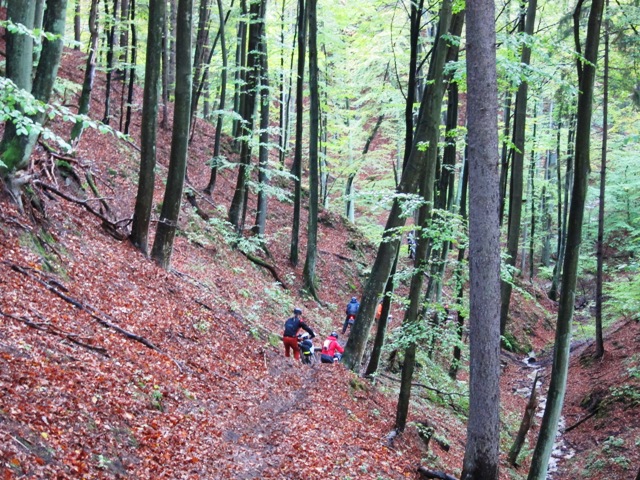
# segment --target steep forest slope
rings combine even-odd
[[[43,185],[35,188],[23,214],[5,197],[0,199],[0,464],[2,478],[390,478],[417,478],[418,464],[459,475],[464,447],[464,421],[445,406],[424,401],[418,384],[410,420],[430,423],[441,441],[424,445],[414,425],[394,441],[387,438],[393,426],[395,413],[394,383],[381,380],[374,385],[345,370],[341,365],[308,367],[283,357],[279,337],[282,323],[295,305],[301,307],[307,320],[320,337],[341,326],[344,303],[359,292],[375,250],[342,217],[321,212],[318,268],[320,305],[301,291],[302,263],[294,268],[288,262],[291,206],[271,199],[267,224],[268,254],[253,252],[274,268],[262,267],[228,244],[223,208],[228,206],[235,182],[235,171],[221,171],[212,199],[199,193],[207,183],[213,128],[198,120],[189,156],[188,185],[208,223],[185,201],[170,272],[160,269],[121,237],[133,209],[137,173],[139,112],[135,113],[131,144],[87,129],[73,158],[39,144],[31,167]],[[626,441],[611,447],[628,461],[607,462],[600,471],[619,472],[619,478],[629,478],[638,460],[638,402],[599,402],[595,416],[574,428],[567,438],[577,452],[578,462],[553,478],[600,478],[586,459],[592,452],[584,437],[599,445],[624,430]],[[588,393],[615,387],[613,371],[638,379],[629,360],[640,339],[637,322],[618,329],[626,335],[613,338],[604,363],[573,362],[569,387],[567,425],[583,417],[579,405]],[[535,351],[550,351],[554,305],[533,287],[531,297],[515,297],[514,322]],[[504,448],[506,452],[527,400],[522,391],[533,368],[505,352],[503,380]],[[155,200],[161,203],[171,134],[162,130],[158,142],[159,170]],[[82,54],[66,51],[60,76],[78,85],[82,78]],[[98,78],[91,111],[101,117],[105,85]],[[519,471],[503,464],[501,478],[519,478],[526,470],[526,459]],[[65,138],[69,125],[51,125]],[[607,461],[604,448],[593,459]],[[92,192],[87,177],[94,180],[97,193]],[[76,95],[69,93],[67,103],[73,104]],[[230,144],[225,153],[235,160]],[[306,230],[306,211],[301,223]]]

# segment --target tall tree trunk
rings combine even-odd
[[[258,182],[259,184],[256,217],[254,231],[260,235],[265,235],[268,196],[266,190],[269,183],[269,154],[270,150],[269,141],[270,94],[268,71],[268,58],[266,28],[263,28],[261,33],[260,48],[261,55],[260,64],[260,118]],[[263,22],[266,17],[266,0],[262,1],[261,15]]]
[[[92,0],[89,15],[89,23],[90,38],[89,49],[85,66],[85,73],[81,95],[79,101],[78,114],[85,115],[89,112],[91,98],[95,77],[97,59],[98,38],[97,17],[99,0]],[[71,143],[78,143],[83,130],[83,122],[80,120],[75,123],[71,133]]]
[[[478,0],[467,4],[467,98],[469,165],[469,220],[470,298],[470,369],[469,419],[467,426],[467,438],[461,480],[493,480],[498,478],[499,456],[499,387],[500,365],[499,361],[500,333],[499,329],[500,269],[499,185],[498,148],[496,56],[495,47],[495,6],[493,0]]]
[[[315,276],[317,256],[317,242],[319,195],[319,162],[318,153],[319,131],[319,116],[320,112],[319,103],[318,70],[317,27],[317,13],[316,8],[317,0],[307,0],[307,14],[309,29],[309,78],[310,100],[309,167],[309,199],[308,216],[307,247],[305,264],[303,270],[303,281],[306,289],[316,298]]]
[[[406,164],[412,148],[414,128],[414,111],[416,100],[416,79],[418,72],[418,44],[420,37],[424,0],[418,0],[418,2],[411,2],[410,23],[410,50],[409,77],[407,87],[407,95],[405,109],[405,142],[403,168]]]
[[[207,46],[209,39],[209,23],[210,13],[209,0],[200,0],[198,11],[198,23],[196,35],[196,42],[193,62],[194,78],[192,90],[191,105],[191,120],[192,136],[195,125],[195,120],[199,99],[199,93],[205,81],[204,72],[207,67],[204,60],[208,57],[207,52]]]
[[[457,373],[461,364],[461,359],[464,329],[464,322],[465,318],[462,312],[462,309],[458,308],[456,331],[459,342],[454,345],[453,352],[453,359],[449,371],[449,375],[454,381],[457,377]],[[465,269],[464,260],[466,249],[463,245],[458,250],[457,264],[454,272],[454,276],[456,284],[456,300],[457,305],[462,306],[464,289],[466,282],[464,273]],[[465,224],[467,219],[467,197],[469,170],[469,163],[466,157],[466,149],[461,181],[460,210],[460,214]]]
[[[391,296],[394,290],[394,279],[400,252],[400,244],[396,252],[395,259],[390,274],[385,287],[381,313],[377,323],[377,328],[373,346],[369,362],[365,371],[365,376],[373,375],[377,372],[382,351],[385,341],[386,330],[388,325],[391,302]]]
[[[350,173],[347,179],[345,188],[346,210],[346,215],[350,222],[354,222],[355,210],[355,201],[353,197],[354,193],[355,193],[353,185],[356,173]],[[384,118],[384,113],[378,117],[372,130],[365,143],[362,154],[364,158],[367,154],[371,144],[375,137],[381,125]]]
[[[109,125],[111,118],[111,86],[113,74],[116,35],[117,15],[119,0],[113,0],[113,5],[112,24],[107,36],[106,73],[106,88],[104,106],[104,113],[102,121],[104,124]],[[109,16],[108,3],[109,0],[105,0],[105,14],[107,18]]]
[[[260,66],[260,56],[259,48],[264,19],[260,18],[261,6],[261,0],[250,0],[249,13],[250,24],[249,29],[248,57],[246,83],[243,93],[245,100],[241,102],[243,108],[240,162],[234,195],[229,209],[228,220],[234,226],[237,232],[241,232],[244,228],[248,190],[247,189],[247,181],[250,173],[251,151],[251,139],[254,127],[254,113],[257,95],[257,88]]]
[[[609,90],[609,21],[605,20],[604,47],[604,63],[603,86],[603,125],[601,158],[599,200],[597,246],[597,253],[596,296],[595,317],[596,337],[595,358],[601,358],[604,354],[604,347],[602,317],[603,291],[604,241],[605,198],[606,188],[607,149],[608,139],[608,112]],[[606,8],[608,9],[609,4],[608,0],[606,0]]]
[[[81,0],[75,0],[74,19],[74,39],[75,43],[74,48],[76,50],[80,50],[81,42]]]
[[[31,36],[12,32],[7,30],[5,35],[6,41],[6,76],[19,88],[31,93],[32,87],[33,40]],[[17,133],[15,125],[7,120],[0,148],[0,174],[5,178],[17,170],[24,168],[27,164],[27,159],[21,157],[19,151],[10,148],[16,139]],[[10,0],[7,6],[7,20],[23,25],[29,29],[33,29],[35,6],[34,2],[25,2],[21,0]]]
[[[421,321],[419,317],[422,297],[421,291],[428,263],[428,251],[431,241],[426,232],[431,221],[433,205],[435,177],[438,151],[440,119],[444,92],[444,67],[449,47],[445,37],[449,35],[452,21],[452,1],[445,0],[442,4],[439,16],[438,32],[435,39],[434,52],[430,62],[427,80],[428,92],[422,97],[426,99],[422,104],[413,148],[417,148],[420,137],[417,131],[424,131],[424,141],[428,146],[424,155],[425,166],[421,180],[421,196],[425,203],[419,210],[416,241],[415,269],[411,280],[409,296],[409,305],[403,320],[403,328],[417,327]],[[413,372],[415,367],[416,343],[412,342],[405,350],[399,397],[397,406],[395,427],[397,431],[403,431],[407,422]]]
[[[139,173],[138,187],[132,225],[131,242],[144,253],[148,253],[148,233],[153,201],[155,180],[158,100],[158,90],[160,77],[164,23],[166,14],[166,0],[151,0],[149,4],[149,14],[145,74],[141,129],[141,159]]]
[[[289,258],[292,265],[298,265],[301,206],[302,156],[303,110],[304,101],[303,96],[304,88],[304,70],[305,62],[307,17],[305,8],[305,0],[298,0],[298,22],[297,26],[298,32],[298,50],[296,88],[296,115],[294,156],[292,168],[292,173],[294,176],[294,198],[291,243],[290,254]]]
[[[136,7],[135,0],[130,0],[129,8],[130,14],[131,42],[130,48],[131,54],[130,53],[129,79],[127,97],[126,118],[123,133],[128,136],[130,128],[132,113],[132,109],[134,98],[134,89],[136,74],[137,52],[137,37],[135,23],[135,11]]]
[[[220,94],[220,99],[218,109],[220,112],[224,111],[226,104],[227,72],[228,74],[228,54],[226,45],[225,26],[226,19],[223,16],[223,11],[222,0],[217,0],[218,10],[220,21],[220,25],[219,29],[221,45],[222,64]],[[214,140],[214,149],[211,168],[211,172],[209,182],[204,192],[210,195],[214,189],[217,176],[218,166],[220,161],[221,139],[224,118],[223,113],[217,113],[217,117],[216,128]]]
[[[234,82],[234,111],[241,119],[244,111],[243,104],[243,100],[246,90],[245,82],[247,63],[247,24],[246,17],[247,13],[246,0],[241,0],[241,17],[238,23],[237,31],[236,50]],[[242,131],[241,121],[234,118],[232,129],[232,135],[237,142]]]
[[[584,65],[578,55],[578,67],[579,89],[575,152],[575,176],[571,200],[563,271],[550,384],[547,395],[547,402],[531,464],[528,480],[542,480],[546,478],[548,463],[551,454],[565,395],[569,361],[571,335],[579,257],[579,249],[582,237],[582,231],[590,165],[590,135],[594,84],[604,0],[593,0],[590,9],[584,55]],[[580,0],[574,13],[574,35],[577,53],[581,51],[579,38],[581,10],[583,0]]]
[[[554,267],[552,282],[548,295],[550,299],[556,301],[558,298],[558,289],[563,273],[562,271],[566,246],[570,194],[572,190],[574,181],[574,162],[575,164],[573,145],[574,147],[575,127],[575,116],[572,116],[569,121],[569,125],[567,145],[567,152],[566,159],[567,165],[565,173],[564,190],[564,195],[559,194],[559,201],[563,197],[563,205],[559,210],[561,218],[559,225],[559,238],[556,263]],[[559,189],[562,188],[559,182]]]
[[[516,101],[514,119],[511,184],[509,203],[509,217],[507,243],[507,253],[506,264],[515,269],[520,237],[520,228],[522,212],[523,172],[527,103],[528,79],[523,79],[518,88],[516,95]],[[507,322],[512,289],[512,283],[504,280],[501,285],[500,333],[504,335]],[[525,16],[526,20],[522,20],[524,34],[531,37],[534,28],[537,0],[528,0],[528,7]],[[528,42],[523,44],[520,65],[528,66],[530,62],[531,50]]]
[[[170,49],[172,44],[169,27],[170,25],[169,15],[170,9],[170,5],[165,7],[163,21],[162,54],[161,94],[162,100],[162,109],[161,128],[165,131],[168,127],[168,108],[170,84]]]
[[[49,0],[43,23],[44,31],[53,35],[44,39],[41,53],[31,91],[34,98],[48,104],[57,74],[63,47],[63,40],[65,27],[67,0]],[[0,159],[6,165],[0,171],[7,182],[9,190],[18,201],[17,191],[13,186],[13,175],[16,171],[26,167],[39,133],[36,129],[25,136],[20,134],[15,129],[10,127],[9,133],[5,132],[0,149]],[[11,48],[23,58],[17,58],[10,74],[19,79],[20,84],[28,86],[29,82],[25,76],[31,74],[22,62],[31,64],[32,52],[29,41],[14,38],[15,43]],[[30,15],[30,19],[24,18],[28,25],[32,25],[34,14],[32,7],[23,9],[10,5],[11,9],[19,16],[25,14]],[[38,125],[42,124],[45,117],[45,110],[35,113],[28,118]]]
[[[176,74],[175,101],[170,159],[168,175],[161,213],[157,226],[156,233],[151,255],[165,271],[169,269],[176,229],[181,205],[182,193],[186,171],[190,114],[192,78],[191,48],[192,38],[193,8],[193,0],[179,0],[177,12],[176,49]]]
[[[512,98],[511,89],[507,88],[505,92],[503,112],[504,127],[503,132],[504,139],[502,144],[500,178],[500,206],[499,215],[501,227],[503,222],[504,214],[509,166],[509,156],[513,149],[510,149],[508,140],[510,131],[511,111],[511,106]]]

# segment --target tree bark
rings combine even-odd
[[[499,323],[500,269],[499,180],[497,106],[495,7],[493,0],[478,0],[467,4],[467,96],[469,167],[469,220],[470,298],[470,402],[466,444],[461,480],[491,480],[499,478],[499,408],[500,392],[499,387],[500,365],[499,361],[500,339]]]
[[[525,141],[525,134],[527,107],[528,81],[525,77],[520,84],[517,92],[514,118],[511,181],[509,204],[509,216],[507,242],[507,253],[506,264],[515,270],[519,246],[523,195],[523,180]],[[500,334],[505,334],[512,288],[512,283],[504,280],[501,284]],[[532,36],[534,25],[537,0],[528,0],[528,7],[526,12],[525,19],[521,20],[524,34],[528,36]],[[526,68],[530,64],[531,50],[526,42],[522,47],[520,64]]]
[[[604,261],[604,231],[605,209],[606,178],[607,158],[608,130],[609,74],[609,23],[607,19],[605,23],[604,46],[603,100],[603,124],[600,177],[598,220],[597,247],[596,255],[597,259],[596,289],[595,323],[596,331],[595,358],[601,358],[604,354],[604,347],[602,317],[603,291],[603,287],[604,275],[603,271]],[[608,0],[606,0],[606,8],[608,8]]]
[[[518,432],[508,455],[508,461],[512,466],[516,466],[516,462],[526,438],[528,432],[530,428],[538,406],[537,385],[538,379],[538,375],[536,372],[531,392]]]
[[[89,112],[91,97],[95,78],[98,41],[97,15],[98,11],[98,0],[92,0],[89,15],[88,26],[89,24],[90,38],[89,49],[85,66],[85,73],[82,90],[79,102],[78,114],[85,115]],[[79,140],[83,130],[83,121],[77,121],[74,125],[71,134],[71,142],[76,144]]]
[[[316,8],[317,0],[307,0],[307,14],[309,29],[309,74],[310,106],[309,113],[310,117],[309,148],[309,198],[306,261],[303,270],[303,281],[306,289],[316,298],[315,276],[317,256],[318,214],[319,202],[319,162],[318,153],[319,131],[319,120],[320,110],[319,106],[318,73],[317,24],[317,13]]]
[[[301,205],[302,155],[303,116],[304,68],[305,64],[307,17],[305,8],[305,0],[298,0],[298,22],[297,26],[298,32],[298,52],[296,86],[296,113],[295,136],[294,158],[291,172],[294,176],[294,196],[292,228],[290,255],[289,259],[292,265],[298,265]]]
[[[268,202],[267,188],[269,183],[269,151],[270,153],[269,134],[270,102],[270,93],[268,73],[268,58],[266,28],[263,28],[261,32],[260,49],[261,54],[260,63],[260,121],[258,175],[258,185],[259,183],[256,217],[254,231],[259,235],[264,235],[265,233]],[[266,17],[266,0],[262,0],[261,17],[264,21]]]
[[[104,108],[104,113],[102,121],[104,124],[109,125],[111,117],[111,93],[112,73],[114,65],[114,55],[116,36],[117,15],[119,0],[113,0],[113,10],[112,19],[113,23],[107,35],[106,74],[106,80]],[[105,0],[105,15],[109,17],[108,4],[109,0]]]
[[[74,48],[76,50],[80,50],[81,40],[81,0],[75,0],[74,21],[74,39],[75,43]]]
[[[550,384],[547,395],[547,402],[531,464],[527,480],[542,480],[546,478],[549,458],[551,454],[565,395],[569,361],[571,335],[580,247],[590,165],[590,133],[594,84],[604,0],[592,0],[589,16],[583,66],[578,56],[578,67],[579,89],[575,152],[575,176],[571,200],[563,271]],[[581,9],[583,0],[578,3],[574,15],[574,33],[577,53],[581,51],[579,38]]]
[[[417,126],[413,148],[419,148],[419,144],[427,144],[426,152],[423,152],[425,165],[422,174],[420,192],[424,203],[420,208],[418,217],[416,241],[415,269],[411,280],[409,296],[409,305],[403,320],[403,328],[417,328],[421,322],[419,314],[422,302],[421,292],[428,263],[428,252],[431,241],[426,232],[431,221],[433,205],[436,166],[437,162],[440,120],[444,90],[444,67],[448,52],[449,46],[444,36],[449,34],[452,21],[452,1],[444,0],[439,15],[438,32],[436,36],[433,55],[429,67],[427,82],[428,90],[423,97],[425,101],[421,103],[420,115]],[[395,429],[403,432],[407,422],[412,379],[415,366],[416,344],[414,340],[406,349],[402,372],[402,379],[396,413]],[[424,131],[424,136],[418,133]]]
[[[221,45],[222,67],[221,76],[220,97],[218,109],[221,113],[225,109],[228,67],[228,54],[226,45],[225,26],[226,20],[223,15],[223,11],[222,0],[217,0],[218,10],[220,21],[220,25],[219,29]],[[214,189],[217,176],[218,164],[220,160],[221,139],[224,117],[220,112],[217,116],[216,128],[214,140],[214,149],[211,168],[211,172],[209,182],[204,192],[211,195]]]
[[[158,91],[161,68],[162,49],[164,24],[166,12],[166,0],[151,0],[149,4],[149,15],[143,100],[141,134],[141,158],[137,194],[132,226],[131,239],[132,243],[144,253],[148,253],[148,233],[153,201],[155,179],[158,100]]]
[[[135,11],[136,7],[135,0],[130,0],[129,9],[129,13],[131,33],[130,57],[129,74],[129,79],[127,95],[126,118],[123,133],[128,136],[130,128],[132,115],[132,109],[134,98],[134,89],[136,74],[137,50],[137,34],[135,24]]]
[[[169,269],[174,239],[181,205],[182,193],[186,171],[190,113],[190,101],[192,82],[191,45],[193,14],[193,0],[179,0],[177,12],[176,49],[176,71],[175,104],[169,169],[166,188],[151,255],[165,271]]]
[[[247,180],[250,173],[251,151],[251,138],[254,127],[254,113],[257,95],[257,88],[260,66],[260,56],[259,48],[264,19],[260,17],[262,0],[251,0],[249,8],[249,18],[250,18],[247,68],[246,85],[243,90],[245,99],[242,103],[243,110],[242,115],[242,128],[240,162],[234,195],[229,209],[228,220],[234,226],[237,232],[243,232],[245,220],[247,195]]]

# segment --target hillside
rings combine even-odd
[[[386,438],[393,427],[395,412],[394,382],[381,380],[374,384],[359,378],[339,365],[307,367],[284,357],[279,338],[283,321],[297,305],[320,337],[341,326],[343,306],[353,294],[358,296],[375,251],[356,230],[335,214],[321,212],[318,268],[320,305],[301,292],[302,263],[295,268],[288,263],[291,205],[270,199],[267,226],[269,256],[263,256],[285,285],[276,286],[272,272],[249,261],[246,256],[228,246],[220,221],[204,222],[185,201],[170,272],[160,269],[124,240],[119,240],[86,205],[97,211],[101,204],[84,184],[89,171],[105,204],[100,214],[115,222],[130,218],[134,201],[138,151],[132,145],[87,129],[74,158],[58,156],[39,145],[32,166],[41,181],[57,189],[36,189],[37,199],[21,214],[6,196],[0,199],[0,319],[0,459],[3,478],[312,478],[415,478],[418,464],[458,475],[463,460],[465,427],[461,419],[444,406],[425,401],[418,386],[410,420],[430,422],[443,442],[431,442],[427,449],[413,426],[392,442]],[[615,447],[628,461],[627,470],[613,461],[602,470],[631,479],[638,462],[638,404],[616,402],[566,435],[577,452],[575,468],[567,463],[554,478],[598,478],[598,474],[582,476],[593,445],[624,432],[629,438]],[[567,403],[567,425],[583,417],[579,405],[587,393],[615,385],[631,366],[621,357],[630,358],[640,340],[638,324],[631,322],[610,335],[611,348],[602,363],[573,361]],[[212,199],[198,193],[207,183],[213,128],[198,120],[189,158],[188,178],[199,206],[214,219],[226,218],[218,209],[228,205],[235,182],[235,171],[221,171]],[[549,353],[554,304],[545,299],[541,289],[531,287],[531,297],[518,297],[513,314],[519,330],[532,335],[528,340],[536,352]],[[503,403],[506,451],[527,400],[521,389],[529,384],[532,368],[516,356],[504,352]],[[161,201],[169,154],[170,132],[160,131],[156,201]],[[60,76],[77,83],[82,79],[82,54],[67,51]],[[91,112],[102,112],[104,85],[98,78]],[[519,478],[503,461],[501,479]],[[139,117],[134,117],[133,145],[138,143]],[[56,123],[54,129],[65,136],[70,126]]]

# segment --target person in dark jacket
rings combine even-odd
[[[293,350],[294,359],[300,360],[300,349],[298,343],[298,338],[297,336],[300,329],[302,329],[309,333],[310,339],[314,338],[315,334],[311,328],[301,319],[302,310],[299,308],[295,308],[293,312],[294,316],[288,319],[284,324],[283,342],[285,349],[285,356],[290,358],[290,350]]]
[[[346,316],[341,334],[345,334],[347,327],[351,325],[354,321],[357,314],[359,310],[360,304],[356,297],[352,297],[346,308]]]
[[[338,343],[338,332],[332,332],[329,336],[323,343],[321,354],[321,363],[333,363],[339,361],[341,357],[344,352],[344,348]]]

